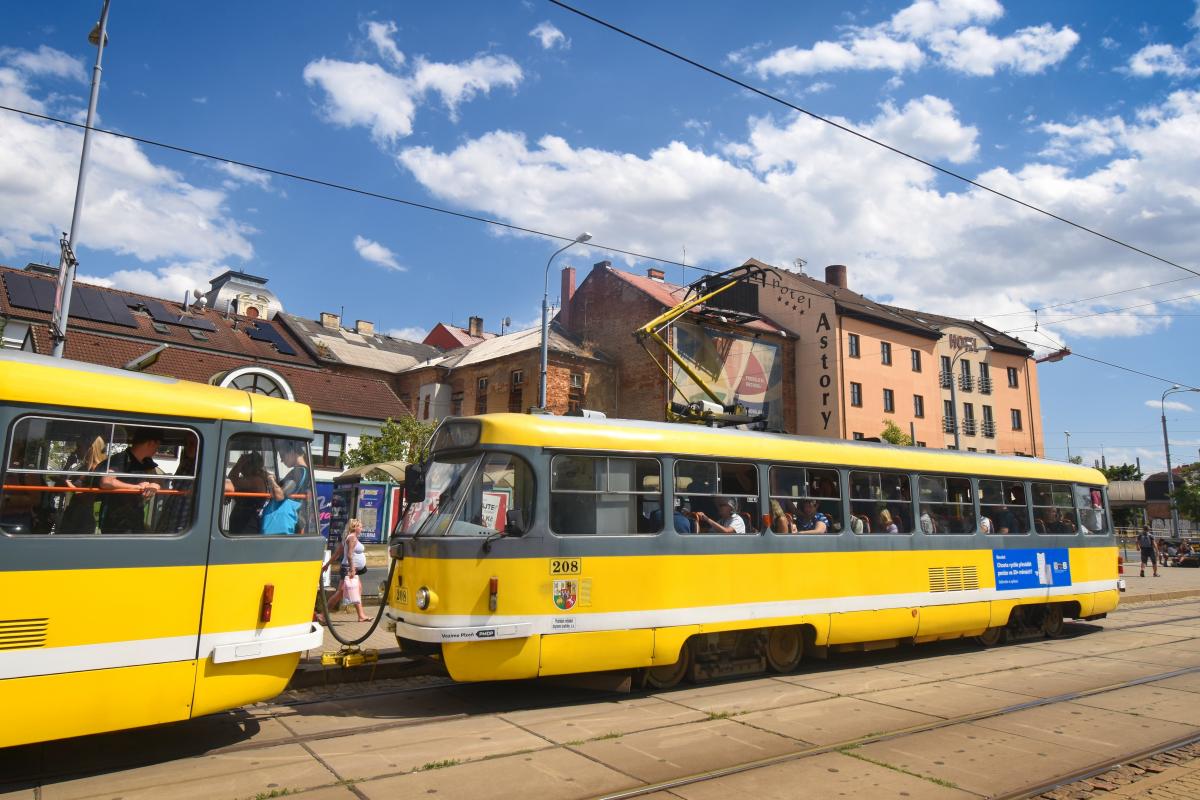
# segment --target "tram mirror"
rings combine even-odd
[[[408,504],[419,503],[425,499],[425,478],[423,465],[417,464],[408,464],[405,468],[405,488]]]
[[[518,509],[510,509],[506,513],[505,535],[512,536],[520,536],[524,534],[525,530],[524,516],[522,510]]]

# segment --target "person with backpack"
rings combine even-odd
[[[1158,577],[1158,561],[1156,544],[1155,540],[1148,527],[1144,527],[1137,539],[1141,552],[1141,562],[1140,577],[1145,577],[1145,567],[1148,559],[1151,564],[1153,569],[1153,577]]]

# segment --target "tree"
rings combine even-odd
[[[905,433],[890,419],[885,418],[883,421],[885,426],[879,437],[884,441],[895,445],[906,446],[913,446],[913,439],[909,435]]]
[[[1172,496],[1180,516],[1195,521],[1200,521],[1200,463],[1180,467],[1180,478],[1176,483],[1176,487]]]
[[[1136,464],[1122,464],[1120,465],[1114,465],[1104,468],[1102,471],[1110,482],[1115,481],[1142,481],[1144,477]]]
[[[1069,463],[1078,465],[1082,465],[1083,461],[1083,456],[1079,455],[1069,457]]]
[[[363,436],[357,446],[346,451],[343,460],[346,467],[350,468],[387,461],[397,461],[412,463],[423,461],[427,457],[430,438],[434,430],[434,426],[420,421],[410,415],[396,420],[388,419],[382,424],[379,436]]]

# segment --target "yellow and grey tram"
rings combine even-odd
[[[187,719],[270,697],[284,689],[303,650],[320,646],[323,631],[312,623],[313,601],[324,548],[314,519],[312,477],[306,465],[312,425],[307,406],[250,393],[20,353],[0,353],[0,424],[5,434],[0,502],[0,709],[7,724],[0,726],[0,747]]]
[[[1028,459],[645,422],[499,414],[444,421],[434,436],[421,499],[393,539],[392,554],[399,561],[389,589],[387,614],[405,651],[438,655],[458,681],[511,679],[635,668],[651,686],[668,687],[683,678],[794,669],[804,654],[972,636],[992,645],[1011,635],[1060,635],[1065,618],[1095,619],[1117,607],[1118,560],[1102,474],[1086,467]]]

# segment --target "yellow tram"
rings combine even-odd
[[[274,696],[286,686],[302,651],[321,645],[323,631],[311,621],[323,547],[314,515],[312,476],[306,465],[312,426],[308,407],[256,394],[7,351],[0,355],[0,421],[5,437],[0,508],[0,734],[0,747],[187,719]]]
[[[1094,469],[1037,460],[645,422],[499,414],[444,421],[435,435],[418,502],[390,548],[397,563],[385,610],[405,651],[440,656],[454,679],[471,682],[637,668],[650,686],[665,687],[692,678],[795,668],[804,654],[973,636],[993,645],[1012,635],[1060,635],[1064,618],[1101,618],[1119,602],[1118,557],[1107,509],[1106,478]]]

